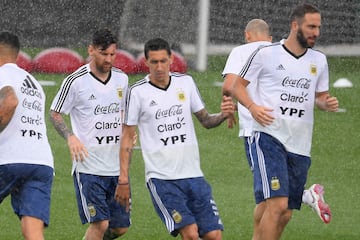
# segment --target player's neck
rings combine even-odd
[[[170,81],[170,76],[168,75],[167,77],[163,78],[157,78],[153,76],[150,75],[150,82],[154,85],[162,89],[166,89],[169,85]]]
[[[300,56],[304,54],[306,52],[307,48],[305,48],[295,39],[297,38],[292,38],[290,35],[284,42],[285,47],[295,56]]]

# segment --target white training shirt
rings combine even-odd
[[[122,113],[125,103],[125,96],[128,86],[128,76],[118,69],[112,68],[110,78],[105,82],[99,81],[90,71],[89,64],[86,64],[64,79],[60,89],[54,99],[51,106],[51,110],[65,114],[70,114],[70,118],[73,132],[86,147],[89,153],[89,157],[82,162],[73,161],[73,166],[78,172],[104,176],[118,176],[120,171],[119,160],[119,154],[120,138],[122,131]]]
[[[149,178],[168,179],[180,179],[204,176],[200,168],[200,160],[197,140],[191,114],[199,111],[204,108],[204,105],[194,81],[191,76],[182,74],[171,73],[169,86],[165,89],[161,89],[150,83],[149,76],[147,76],[133,85],[128,92],[127,100],[127,104],[124,123],[132,126],[137,125],[139,129],[139,136],[143,157],[145,164],[145,172],[146,182]]]
[[[33,76],[13,63],[8,63],[0,66],[0,89],[6,86],[11,86],[14,90],[18,99],[18,105],[11,120],[4,130],[0,134],[0,165],[7,164],[20,163],[46,165],[53,168],[53,157],[47,136],[45,112],[45,102],[46,98],[42,87]]]
[[[264,41],[258,41],[256,42],[248,43],[234,48],[230,53],[223,71],[222,74],[225,77],[226,74],[234,74],[238,75],[249,57],[259,46],[268,45],[272,42]],[[238,102],[239,126],[239,137],[247,137],[251,136],[252,132],[253,119],[250,112],[243,105]],[[254,84],[249,84],[247,87],[248,94],[252,97],[254,90]]]
[[[276,43],[271,45],[259,48],[250,58],[240,74],[241,77],[256,85],[256,91],[253,99],[256,104],[268,107],[274,110],[271,113],[275,118],[274,122],[270,125],[263,127],[254,120],[254,130],[264,132],[273,136],[283,143],[287,151],[306,156],[310,156],[312,139],[315,93],[320,92],[328,91],[329,78],[327,61],[325,55],[310,48],[301,56],[297,57],[290,53],[282,43]]]

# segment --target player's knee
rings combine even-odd
[[[128,230],[128,228],[115,228],[110,230],[112,231],[112,232],[114,236],[120,237],[121,236],[125,234]]]
[[[199,239],[198,228],[196,224],[191,224],[186,226],[181,229],[180,230],[180,234],[182,237],[182,239],[193,240],[197,240]]]
[[[220,240],[222,239],[222,235],[221,230],[215,230],[210,232],[209,232],[205,234],[202,238],[204,240]]]
[[[292,215],[292,211],[291,210],[287,210],[281,215],[280,222],[284,227],[290,220]]]

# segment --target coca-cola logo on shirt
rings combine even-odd
[[[119,113],[120,111],[120,104],[118,103],[112,103],[110,104],[105,106],[97,105],[95,108],[94,113],[95,115],[108,114]]]
[[[309,89],[310,87],[311,80],[306,78],[294,79],[292,79],[288,76],[284,78],[282,82],[282,86],[286,87],[290,87],[304,89]]]
[[[181,115],[183,111],[182,106],[183,105],[174,105],[167,109],[158,109],[156,113],[155,118],[158,119],[169,117],[175,116],[177,115]]]
[[[41,102],[37,101],[38,100],[32,101],[25,98],[23,101],[22,106],[27,109],[34,110],[41,112],[43,110]]]

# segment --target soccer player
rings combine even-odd
[[[128,86],[128,76],[120,70],[113,67],[117,46],[117,38],[112,32],[106,29],[100,29],[93,34],[92,42],[88,48],[88,53],[91,59],[89,63],[83,66],[65,78],[59,90],[52,103],[50,117],[55,128],[58,132],[67,142],[73,163],[72,171],[80,218],[83,224],[90,223],[85,235],[84,239],[114,239],[126,233],[130,224],[130,213],[114,200],[114,196],[120,170],[119,161],[119,147],[122,128],[122,119],[126,93]],[[70,114],[72,128],[68,127],[64,119],[63,114]]]
[[[205,179],[200,166],[200,159],[198,145],[192,118],[193,113],[205,128],[212,128],[221,124],[228,116],[234,112],[234,106],[231,97],[224,97],[221,106],[222,113],[210,114],[206,110],[192,76],[169,72],[173,57],[168,42],[160,38],[156,38],[148,41],[145,45],[145,55],[146,63],[151,73],[133,85],[129,90],[127,98],[123,132],[120,151],[121,170],[116,195],[117,200],[128,207],[130,195],[129,176],[129,164],[132,148],[132,138],[138,125],[142,152],[145,165],[145,176],[147,184],[155,209],[171,235],[176,236],[180,233],[182,239],[196,239],[200,237],[205,240],[217,240],[221,239],[223,227],[216,204],[213,198],[210,186]]]
[[[303,4],[296,7],[291,14],[291,27],[289,37],[281,42],[259,48],[252,54],[240,73],[240,77],[236,80],[232,95],[250,112],[254,120],[252,126],[254,131],[249,142],[249,154],[252,162],[256,203],[265,202],[265,208],[259,217],[258,234],[254,239],[268,240],[279,239],[292,214],[292,209],[300,209],[305,184],[311,161],[310,157],[313,123],[313,113],[314,103],[322,110],[335,112],[338,108],[338,100],[329,94],[328,64],[325,55],[312,49],[320,33],[321,17],[319,10],[315,6],[308,4]],[[318,193],[316,202],[322,204],[322,188],[314,186],[314,191]],[[254,94],[249,94],[245,86],[254,85],[255,90]],[[325,215],[324,218],[331,217]]]
[[[39,82],[30,74],[16,65],[16,62],[20,47],[19,38],[11,32],[0,32],[0,39],[0,153],[0,204],[7,196],[11,195],[11,203],[14,211],[21,221],[21,228],[24,239],[29,240],[40,240],[44,239],[44,227],[49,225],[51,191],[53,179],[53,157],[47,136],[45,117],[45,102],[46,96]]]
[[[271,44],[272,39],[269,26],[263,19],[252,19],[247,23],[244,33],[246,44],[235,47],[231,52],[227,60],[223,73],[224,78],[223,93],[227,95],[230,95],[233,85],[238,77],[238,75],[249,57],[257,48]],[[322,195],[323,193],[323,186],[316,184],[304,191],[303,198],[303,202],[312,207],[322,220],[327,224],[330,220],[331,214],[329,206],[325,203]],[[253,121],[250,112],[238,102],[237,104],[239,117],[239,137],[244,139],[244,143],[247,159],[251,169],[253,170],[253,165],[249,150],[250,143],[253,130],[252,127]],[[266,201],[262,201],[256,205],[254,212],[254,226],[253,239],[257,239],[259,232],[258,227],[265,208]],[[249,95],[254,94],[255,90],[254,84],[247,85],[247,91]],[[328,219],[322,214],[324,213],[328,214]],[[232,123],[228,126],[232,128]]]

